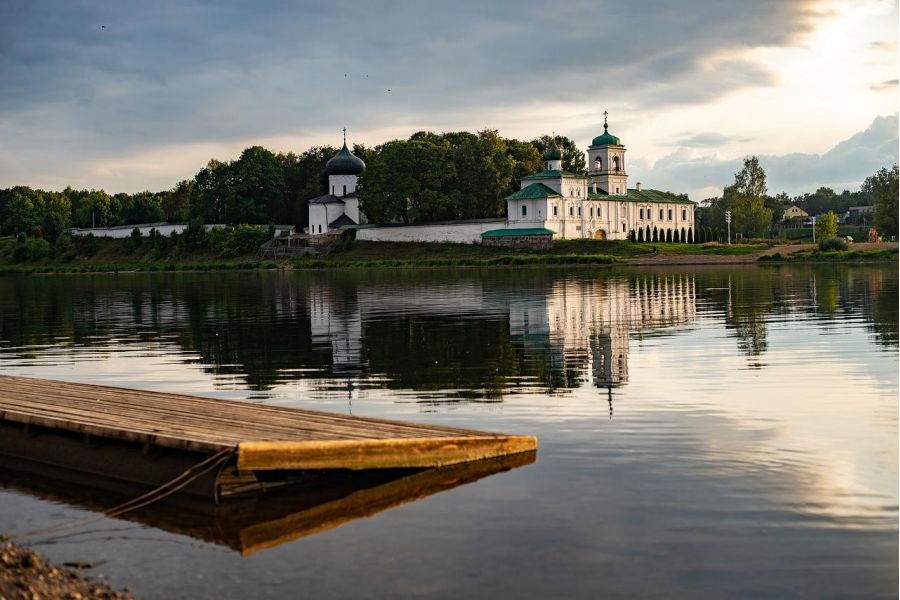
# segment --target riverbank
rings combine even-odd
[[[119,591],[112,589],[109,584],[98,577],[85,575],[83,571],[85,566],[70,565],[61,567],[56,567],[49,563],[40,554],[10,542],[0,542],[0,598],[11,600],[58,599],[78,600],[82,599],[129,600],[134,597],[127,589]]]
[[[352,241],[324,257],[304,257],[278,261],[258,259],[252,252],[226,258],[209,251],[179,252],[164,259],[157,259],[150,248],[129,249],[125,240],[101,240],[92,256],[76,256],[65,259],[49,258],[31,262],[15,262],[11,252],[0,254],[0,273],[83,273],[145,271],[208,271],[241,270],[478,267],[501,267],[627,264],[633,266],[718,264],[743,264],[789,262],[863,262],[896,260],[898,243],[857,243],[847,252],[819,252],[813,244],[695,244],[635,243],[623,241],[567,240],[556,241],[547,250],[514,249],[458,244],[424,243],[388,243]]]

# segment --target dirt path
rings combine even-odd
[[[647,256],[624,260],[623,262],[630,265],[671,265],[756,264],[760,256],[779,253],[785,255],[803,251],[813,250],[818,246],[814,244],[786,244],[771,247],[761,251],[739,255],[685,254],[660,254],[656,256]],[[898,249],[898,242],[887,242],[869,243],[852,243],[852,250],[875,250]]]

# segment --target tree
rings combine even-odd
[[[584,154],[571,139],[565,136],[556,135],[552,136],[545,134],[531,141],[541,157],[554,141],[562,152],[562,166],[563,170],[569,171],[583,176],[587,171],[585,158]]]
[[[162,194],[161,203],[161,207],[163,219],[167,222],[177,222],[186,220],[189,214],[188,210],[190,197],[193,186],[193,181],[189,180],[182,180],[172,189]]]
[[[204,169],[198,172],[194,178],[189,203],[189,215],[192,220],[199,219],[203,222],[212,223],[225,221],[225,206],[229,201],[228,197],[231,192],[230,180],[231,172],[230,166],[212,158]]]
[[[732,232],[753,236],[764,236],[768,231],[772,222],[772,210],[765,207],[766,183],[765,172],[759,164],[757,157],[753,156],[744,160],[744,167],[735,174],[734,184],[725,188],[723,192],[722,203],[726,210],[732,210]]]
[[[244,150],[238,160],[229,165],[230,175],[227,181],[229,192],[225,195],[224,218],[228,223],[266,223],[271,220],[270,215],[284,214],[285,186],[281,164],[273,153],[260,146],[253,146]]]
[[[898,234],[898,165],[894,165],[892,169],[884,168],[866,179],[862,186],[862,191],[870,194],[874,197],[875,213],[874,222],[880,233],[894,236]]]
[[[764,206],[772,210],[772,224],[782,223],[785,209],[790,202],[790,198],[784,191],[774,196],[765,196]]]
[[[401,221],[407,223],[414,221],[421,222],[456,218],[459,213],[458,196],[452,197],[446,193],[446,184],[456,178],[456,166],[447,159],[449,145],[443,141],[436,143],[430,139],[417,138],[409,141],[395,140],[379,146],[366,170],[359,179],[358,187],[361,207],[370,221],[384,223]]]
[[[819,215],[816,220],[815,227],[815,231],[817,240],[822,241],[831,238],[837,237],[837,215],[832,211]]]

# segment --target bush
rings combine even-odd
[[[179,243],[185,248],[189,250],[196,250],[207,247],[209,239],[209,234],[201,220],[197,219],[191,221],[180,237]]]
[[[98,251],[98,245],[97,238],[91,233],[89,233],[85,236],[79,236],[75,238],[76,254],[87,257],[93,256]]]
[[[268,228],[245,225],[241,225],[227,230],[221,230],[221,234],[216,234],[214,243],[211,235],[210,246],[218,250],[223,257],[233,257],[247,254],[256,253],[261,245],[270,239]]]
[[[56,258],[66,261],[73,259],[75,254],[75,246],[70,236],[66,234],[60,234],[56,241],[54,251]]]
[[[125,249],[129,252],[133,252],[141,246],[142,242],[142,234],[139,228],[135,227],[131,232],[130,236],[126,239],[124,243]]]
[[[818,246],[820,251],[845,251],[848,249],[848,245],[846,241],[842,239],[834,237],[830,237],[820,241]]]
[[[41,238],[29,238],[23,243],[19,243],[14,250],[13,257],[16,262],[35,261],[50,257],[53,253],[53,248],[49,242]]]

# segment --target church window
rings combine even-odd
[[[347,192],[347,186],[345,185],[343,185],[343,191],[342,196],[346,196]]]
[[[673,216],[673,213],[672,209],[668,209],[667,213],[668,219],[668,220],[672,220]]]
[[[620,170],[620,166],[619,157],[614,155],[613,159],[614,171],[617,172]]]
[[[639,212],[640,214],[640,219],[644,220],[644,210],[642,207]]]
[[[663,220],[663,209],[659,209],[659,220]]]
[[[521,214],[523,217],[527,216],[527,205],[522,204],[524,205],[521,206]]]
[[[574,207],[570,205],[569,210],[569,214],[570,216],[574,216]]]
[[[597,171],[601,171],[602,169],[602,159],[598,156],[595,160],[595,170]]]
[[[622,223],[622,232],[625,232],[626,230],[626,224],[624,223]]]
[[[686,209],[682,209],[682,220],[686,220],[687,218],[686,213]]]
[[[617,185],[616,189],[616,193],[617,195],[620,194],[620,189]]]
[[[580,204],[577,208],[577,211],[579,218],[582,214],[582,210]]]
[[[590,209],[590,217],[593,218],[594,216],[594,209],[592,206]]]
[[[334,195],[335,189],[334,185],[332,185],[331,188],[331,195]]]
[[[558,207],[557,205],[553,205],[553,215],[554,217],[558,216]]]
[[[576,196],[579,197],[580,197],[581,188],[577,188],[576,191]]]

